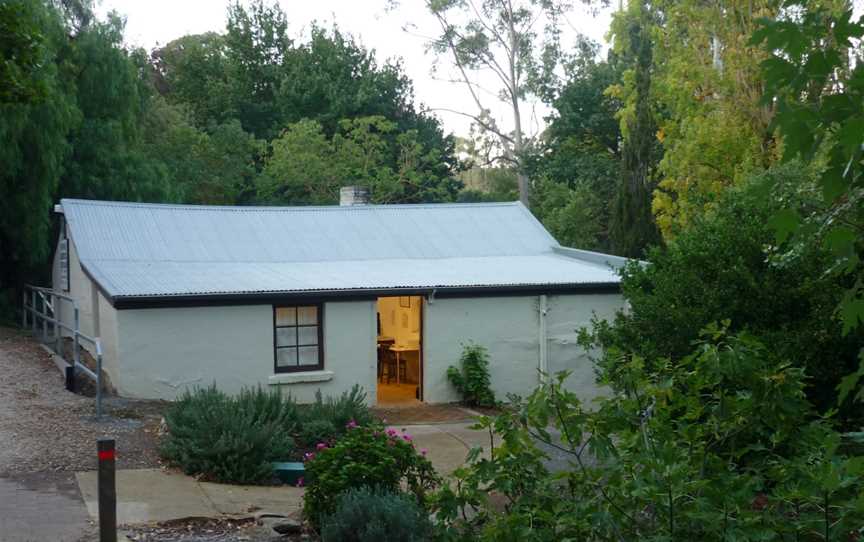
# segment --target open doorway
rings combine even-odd
[[[419,296],[395,296],[393,297],[380,297],[377,302],[378,330],[377,346],[378,366],[377,404],[383,406],[409,406],[418,404],[422,399],[422,380],[423,376],[422,351],[422,306],[423,298]]]

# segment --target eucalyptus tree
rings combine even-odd
[[[425,0],[427,9],[438,23],[439,31],[427,44],[440,59],[447,58],[454,71],[449,80],[463,86],[470,97],[473,107],[470,111],[447,111],[468,117],[486,134],[495,139],[500,149],[489,162],[510,166],[517,172],[520,201],[529,204],[530,183],[525,166],[526,154],[536,140],[538,130],[530,130],[526,110],[548,92],[554,84],[562,56],[560,40],[560,23],[564,14],[572,5],[568,0]],[[512,129],[503,128],[493,115],[490,99],[508,108]],[[487,89],[483,80],[484,74],[490,74],[495,87]]]

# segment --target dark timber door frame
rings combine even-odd
[[[424,359],[424,350],[425,320],[424,316],[426,308],[426,296],[418,296],[420,304],[419,317],[419,337],[418,360],[418,367],[419,387],[418,400],[424,401],[424,384],[425,380]]]

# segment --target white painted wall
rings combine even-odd
[[[539,296],[517,297],[455,298],[435,299],[425,306],[423,339],[424,347],[424,399],[430,403],[456,401],[460,398],[446,378],[447,366],[457,365],[463,345],[473,341],[487,348],[490,356],[490,372],[493,388],[499,398],[504,399],[508,392],[526,396],[539,384]],[[605,317],[611,316],[617,308],[623,307],[623,300],[620,294],[588,294],[582,295],[548,296],[547,337],[549,372],[565,370],[574,371],[566,384],[584,400],[589,401],[603,391],[595,385],[593,367],[585,352],[575,342],[578,328],[589,324],[592,312]]]
[[[103,349],[103,369],[108,375],[113,385],[118,375],[117,312],[100,291],[96,285],[85,273],[81,265],[73,237],[69,239],[69,254],[70,290],[64,293],[61,280],[59,252],[55,249],[52,271],[52,288],[75,299],[79,309],[79,330],[86,335],[100,339]],[[58,316],[68,325],[72,326],[74,322],[73,304],[62,300],[59,304]],[[95,347],[88,341],[81,341],[81,345],[95,358]],[[98,313],[99,322],[98,327],[94,321],[94,317]],[[69,336],[69,333],[64,331],[64,335]],[[57,246],[61,241],[58,237]]]
[[[457,366],[464,345],[472,341],[487,348],[490,356],[490,371],[493,389],[503,399],[506,393],[527,394],[537,384],[538,352],[538,330],[537,297],[436,298],[425,305],[423,341],[424,345],[424,400],[433,403],[457,401],[460,397],[446,378],[446,370],[451,365]]]
[[[565,382],[568,388],[576,393],[588,407],[593,399],[606,391],[596,385],[593,364],[589,358],[589,354],[576,343],[579,328],[588,327],[595,312],[600,318],[611,319],[616,311],[624,307],[623,297],[619,294],[586,294],[580,295],[548,296],[547,327],[548,366],[550,375],[565,370],[572,372]]]
[[[174,399],[186,389],[216,383],[223,391],[237,394],[243,387],[258,386],[269,387],[282,376],[274,374],[272,305],[245,305],[238,306],[136,309],[117,311],[120,370],[116,385],[120,395],[132,397]],[[312,401],[318,389],[325,395],[336,395],[348,390],[356,383],[364,388],[371,403],[376,394],[376,338],[374,301],[328,302],[324,307],[324,372],[332,372],[332,379],[325,381],[279,384],[278,388],[304,402]],[[296,379],[296,373],[287,373],[285,379]]]

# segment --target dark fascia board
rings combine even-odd
[[[329,302],[367,300],[374,300],[379,297],[400,296],[423,296],[435,298],[498,297],[575,294],[609,294],[620,293],[620,283],[596,283],[589,284],[534,285],[514,286],[474,287],[416,288],[365,289],[359,290],[329,290],[222,294],[143,296],[116,296],[108,299],[117,310],[157,308],[221,306],[238,305],[275,304],[299,301],[310,302]]]

